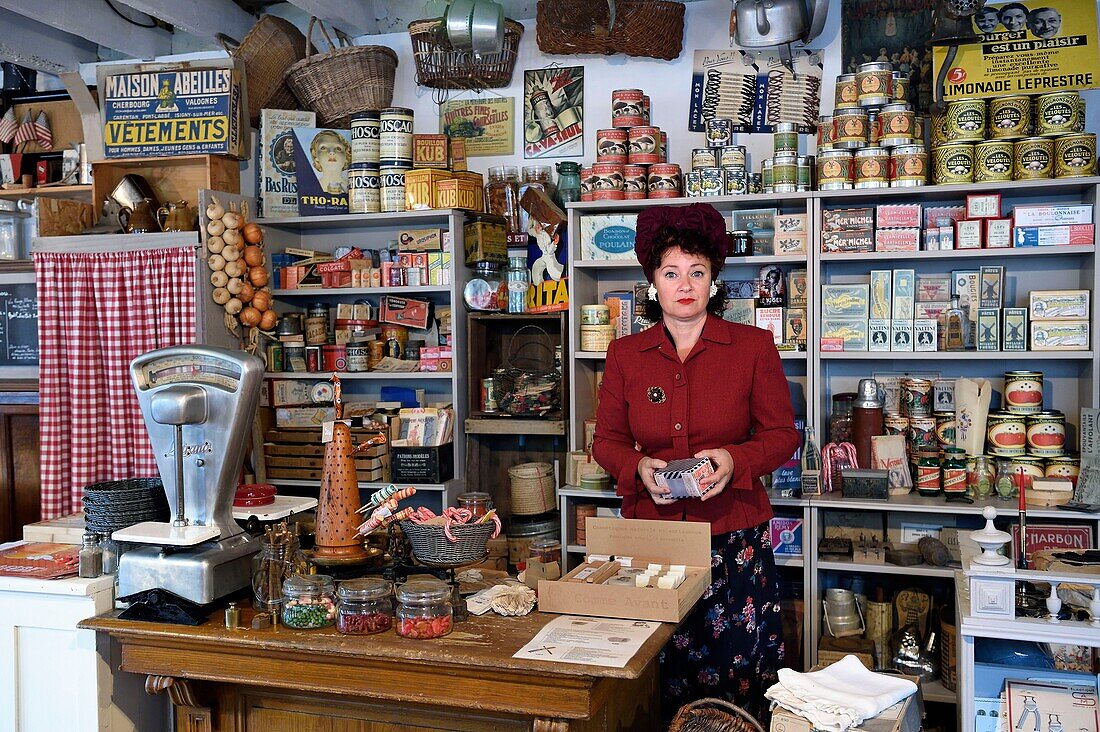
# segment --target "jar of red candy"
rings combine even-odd
[[[428,639],[441,637],[450,633],[453,628],[452,588],[444,582],[432,579],[410,581],[399,586],[396,593],[398,602],[396,632],[405,638]]]
[[[392,583],[377,576],[340,582],[338,589],[339,601],[336,626],[340,633],[366,635],[388,631],[393,626]]]

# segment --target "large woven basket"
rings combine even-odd
[[[305,40],[305,58],[292,65],[286,75],[286,81],[297,99],[305,108],[316,112],[320,126],[347,128],[353,115],[365,111],[379,111],[391,105],[398,57],[392,49],[382,46],[337,46],[331,39],[323,23],[311,17]],[[313,54],[312,31],[316,23],[331,47],[328,52]]]
[[[715,698],[705,698],[682,706],[669,726],[669,732],[763,732],[762,726],[752,715],[734,704]]]
[[[522,24],[510,19],[505,19],[503,47],[501,53],[480,55],[454,50],[448,39],[442,18],[412,21],[408,27],[413,49],[418,85],[438,89],[479,89],[507,87],[510,83],[518,55],[519,42],[524,30]]]
[[[672,60],[681,54],[684,26],[684,3],[667,0],[616,0],[613,22],[609,4],[603,0],[539,0],[537,7],[537,45],[542,52],[554,54],[616,54]]]
[[[108,534],[145,521],[167,521],[170,516],[169,506],[161,478],[138,478],[134,479],[100,482],[85,487],[82,500],[86,528],[97,533]]]
[[[554,509],[556,505],[553,467],[548,463],[533,462],[519,464],[509,468],[511,507],[512,515],[532,515],[545,513]]]
[[[224,34],[215,35],[232,57],[244,62],[250,122],[258,128],[261,109],[298,109],[298,102],[286,82],[286,72],[294,64],[302,59],[305,54],[305,38],[295,25],[284,19],[270,15],[262,15],[239,44]]]
[[[414,557],[423,564],[441,566],[469,564],[480,560],[485,556],[487,543],[495,528],[493,523],[452,524],[450,530],[458,541],[450,542],[445,535],[443,526],[418,524],[411,521],[401,521],[401,528],[411,543]]]

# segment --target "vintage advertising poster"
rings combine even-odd
[[[295,171],[297,182],[299,215],[306,216],[348,213],[348,170],[351,160],[351,139],[349,130],[341,130],[310,128],[293,128],[295,142]]]
[[[944,98],[989,97],[1016,94],[1040,94],[1100,87],[1100,54],[1098,50],[1097,10],[1094,0],[1026,0],[986,6],[974,17],[975,32],[983,36],[983,42],[959,46],[957,56],[945,71]],[[934,53],[937,75],[945,63],[948,48],[937,48]]]
[[[295,171],[293,127],[315,127],[317,121],[313,112],[303,111],[263,109],[261,113],[261,125],[258,169],[259,173],[260,209],[259,215],[266,217],[289,217],[298,215],[297,183]]]
[[[494,97],[445,101],[440,107],[440,132],[449,136],[465,138],[466,157],[491,156],[510,156],[514,154],[515,97]]]
[[[889,61],[895,69],[910,79],[913,100],[919,113],[928,110],[932,96],[931,19],[933,3],[928,0],[892,0],[888,4],[877,0],[841,0],[842,73],[855,73],[858,64],[879,61]]]
[[[717,117],[732,119],[734,132],[771,132],[778,122],[794,122],[804,134],[814,132],[820,112],[820,91],[822,78],[823,51],[801,50],[793,52],[793,73],[786,65],[777,51],[695,50],[689,116],[689,130],[703,132],[706,120]]]
[[[583,66],[569,67],[556,67],[526,70],[524,74],[524,159],[541,158],[576,157],[584,155],[583,134]]]

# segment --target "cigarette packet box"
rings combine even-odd
[[[915,252],[920,249],[921,233],[920,228],[910,228],[906,229],[878,229],[875,233],[875,251],[888,252],[908,251]]]
[[[875,319],[868,320],[868,351],[883,352],[890,350],[891,336],[891,321],[888,319]]]
[[[1086,319],[1090,317],[1090,290],[1034,290],[1029,293],[1029,306],[1030,316],[1033,321],[1068,319]]]
[[[590,554],[633,557],[632,566],[645,566],[651,563],[686,565],[685,580],[676,589],[586,583],[568,581],[584,567],[578,567],[558,581],[539,580],[539,611],[546,612],[669,622],[679,622],[686,616],[711,582],[710,523],[628,519],[589,518],[586,522],[586,549]]]
[[[1070,205],[1059,205],[1032,205],[1014,206],[1012,213],[1014,227],[1033,227],[1064,226],[1078,224],[1091,224],[1093,220],[1093,208],[1092,204]]]
[[[834,284],[836,285],[822,285],[822,315],[826,318],[867,318],[869,311],[869,286],[865,284]]]
[[[876,228],[881,229],[887,228],[910,229],[914,228],[919,229],[921,225],[922,206],[918,204],[889,204],[876,206]]]
[[[913,338],[913,320],[905,319],[893,319],[891,322],[891,351],[914,351]]]
[[[914,337],[914,350],[920,352],[933,352],[937,350],[938,338],[938,325],[936,319],[916,319],[913,321]]]
[[[1016,226],[1013,230],[1013,246],[1018,247],[1062,246],[1075,245],[1090,245],[1094,243],[1094,224],[1075,224],[1064,226],[1029,227]]]
[[[1090,325],[1088,320],[1063,320],[1059,321],[1032,321],[1030,325],[1030,335],[1031,351],[1088,350],[1090,346]]]
[[[822,230],[826,232],[855,231],[870,231],[874,225],[874,214],[873,209],[869,208],[837,209],[826,209],[822,211]]]

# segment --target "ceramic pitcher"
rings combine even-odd
[[[166,206],[160,207],[157,211],[157,220],[164,232],[175,231],[190,231],[195,230],[195,218],[186,201],[169,202]]]
[[[143,198],[132,207],[122,206],[117,215],[119,223],[125,233],[154,233],[163,231],[155,215],[150,198]]]

